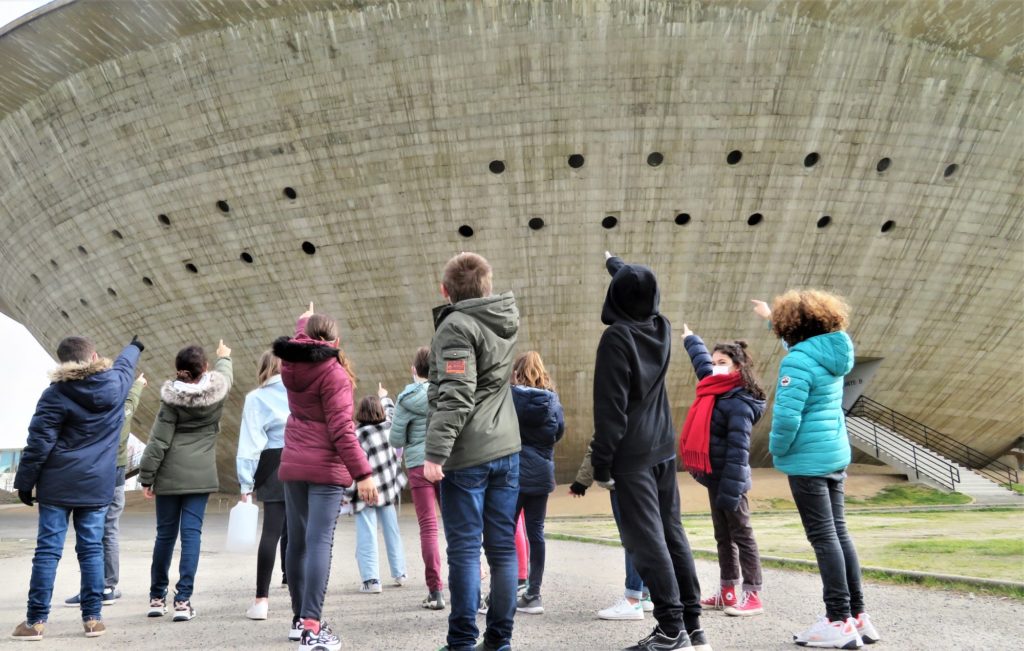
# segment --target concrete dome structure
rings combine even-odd
[[[568,436],[556,451],[560,480],[573,476],[591,433],[591,385],[608,249],[654,267],[662,283],[663,311],[680,329],[684,320],[707,339],[746,337],[770,386],[783,351],[749,309],[749,298],[771,296],[793,286],[819,286],[843,293],[854,307],[851,329],[859,357],[883,360],[865,393],[987,453],[1000,454],[1022,431],[1024,168],[1024,10],[1019,2],[802,0],[693,2],[579,1],[275,1],[79,2],[58,0],[0,33],[0,309],[27,326],[48,350],[69,332],[90,335],[111,352],[137,332],[148,345],[141,367],[152,380],[171,376],[175,351],[186,342],[232,345],[237,375],[218,452],[224,486],[234,482],[234,438],[245,393],[255,382],[255,359],[310,301],[339,319],[345,348],[356,364],[362,394],[381,381],[395,393],[406,383],[413,350],[429,341],[441,265],[459,250],[475,250],[492,260],[497,290],[515,290],[523,317],[519,349],[537,349],[547,361],[567,407]],[[694,380],[680,344],[669,381],[678,425],[693,395]],[[135,426],[144,436],[158,407],[157,391],[149,390]],[[754,463],[769,464],[763,422],[752,450]]]

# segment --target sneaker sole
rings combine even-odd
[[[445,604],[435,602],[433,603],[422,604],[423,609],[437,610],[441,610],[445,609]]]
[[[861,648],[863,646],[855,639],[847,642],[841,646],[836,646],[836,643],[826,642],[794,641],[798,646],[814,648],[838,648],[852,650]]]
[[[517,607],[516,610],[523,613],[530,614],[544,614],[544,607]]]
[[[42,641],[43,637],[42,635],[34,636],[20,636],[10,635],[10,639],[20,641]]]
[[[724,611],[726,615],[736,617],[748,617],[763,614],[763,607],[756,610],[740,610],[732,608],[726,608]]]
[[[256,621],[263,621],[268,619],[268,615],[256,616],[251,615],[248,613],[246,613],[246,617],[251,620]]]
[[[598,619],[606,621],[634,621],[643,620],[644,616],[642,612],[635,615],[613,616],[604,616],[598,613]]]
[[[167,612],[166,609],[162,610],[152,610],[152,609],[148,611],[147,616],[151,618],[160,617],[164,616]]]
[[[106,630],[100,631],[94,631],[86,632],[85,635],[86,638],[93,638],[101,636],[105,634]]]
[[[301,631],[297,631],[296,633],[292,633],[290,632],[288,636],[288,640],[291,642],[297,642],[301,640]]]
[[[197,616],[194,613],[190,614],[180,614],[176,613],[173,617],[173,622],[182,622],[189,621]]]

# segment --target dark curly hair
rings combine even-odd
[[[849,306],[842,297],[820,290],[790,290],[774,299],[771,310],[772,326],[775,334],[791,346],[795,345],[812,337],[846,329],[849,321]]]
[[[754,362],[748,351],[748,343],[742,339],[733,341],[716,343],[713,348],[713,352],[719,352],[729,357],[740,373],[744,383],[744,387],[755,399],[764,400],[766,395],[759,382],[753,367]]]

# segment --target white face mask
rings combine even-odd
[[[725,375],[729,374],[733,369],[729,366],[717,365],[713,365],[712,370],[712,375]]]

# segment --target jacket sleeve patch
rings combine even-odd
[[[786,387],[790,385],[792,379],[788,376],[783,376],[780,380],[780,384],[782,387]]]
[[[467,362],[470,356],[470,350],[459,347],[458,349],[446,349],[442,351],[443,365],[443,371],[446,376],[465,376],[467,373]]]

